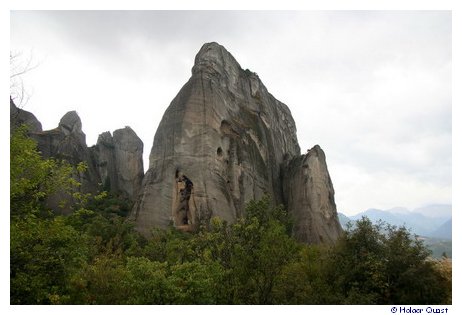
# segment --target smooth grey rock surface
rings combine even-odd
[[[109,131],[100,134],[98,138],[95,146],[91,147],[92,153],[94,157],[96,169],[100,177],[101,183],[103,187],[103,190],[113,193],[118,193],[119,191],[114,150],[114,143],[112,135]]]
[[[97,171],[100,177],[103,188],[115,194],[122,194],[131,200],[138,196],[144,174],[143,161],[142,157],[143,153],[143,144],[141,140],[130,127],[126,127],[115,131],[112,136],[110,132],[101,133],[96,144],[92,149],[94,156]]]
[[[150,155],[150,166],[144,178],[140,194],[131,215],[139,231],[148,237],[153,227],[166,227],[177,220],[181,188],[178,184],[178,176],[186,175],[194,184],[189,207],[195,220],[205,217],[216,216],[231,222],[243,214],[245,204],[253,199],[260,199],[264,194],[268,194],[276,204],[284,203],[282,174],[280,169],[301,154],[297,139],[295,123],[287,106],[272,96],[256,74],[248,70],[243,70],[230,53],[222,46],[216,43],[208,43],[202,47],[196,57],[190,80],[185,84],[166,110],[155,135],[153,146]],[[305,206],[306,211],[323,211],[310,204]],[[301,212],[302,208],[295,210],[288,208],[293,212]],[[332,213],[333,220],[337,220],[336,213]],[[324,241],[318,237],[314,242]],[[318,224],[325,224],[320,218]]]
[[[132,200],[138,196],[141,186],[142,180],[144,176],[143,159],[143,142],[130,127],[126,127],[114,131],[113,135],[115,150],[115,158],[116,164],[115,168],[117,172],[119,189],[129,196],[127,197]]]
[[[218,216],[225,220],[232,221],[242,214],[245,204],[253,199],[259,199],[265,194],[275,197],[275,202],[282,202],[281,197],[280,164],[283,160],[299,154],[300,150],[297,142],[295,124],[287,106],[275,99],[266,89],[256,74],[249,71],[244,71],[237,62],[225,48],[215,43],[204,44],[196,57],[191,78],[183,87],[167,109],[157,130],[150,156],[150,165],[144,179],[141,194],[132,214],[138,230],[148,236],[152,227],[166,227],[174,220],[178,193],[175,176],[177,172],[187,175],[195,185],[192,196],[192,209],[195,213],[195,217]]]
[[[334,188],[327,167],[325,155],[322,149],[316,144],[307,154],[296,157],[284,166],[283,186],[284,200],[294,221],[294,234],[298,241],[308,243],[333,243],[341,234],[342,230],[338,217],[334,196]]]

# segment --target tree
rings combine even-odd
[[[72,287],[71,292],[71,297],[70,302],[73,304],[127,304],[130,297],[136,292],[131,292],[128,286],[127,280],[129,275],[125,267],[121,253],[113,253],[109,251],[96,256],[90,263],[82,265],[79,271],[75,273],[70,282]]]
[[[248,204],[245,210],[246,215],[235,223],[230,225],[217,219],[212,221],[212,228],[210,232],[203,232],[200,239],[202,243],[198,246],[203,249],[203,257],[209,257],[221,263],[226,272],[223,280],[222,295],[226,297],[225,304],[272,304],[275,279],[282,272],[284,265],[292,261],[296,256],[298,246],[295,240],[288,234],[290,230],[286,224],[290,221],[281,207],[271,207],[269,198],[264,198],[259,201],[253,201]]]
[[[431,259],[429,260],[442,278],[443,278],[442,285],[444,285],[445,286],[444,291],[446,294],[445,300],[440,303],[449,305],[452,304],[452,259],[448,258],[442,258],[437,260]]]
[[[129,257],[127,260],[126,268],[129,274],[127,283],[131,293],[128,298],[128,304],[165,304],[171,299],[171,288],[168,283],[168,264],[164,262],[152,261],[144,257]]]
[[[187,262],[170,266],[170,274],[168,278],[168,285],[171,289],[166,304],[219,304],[222,302],[221,291],[222,281],[224,274],[223,268],[216,262],[203,263],[197,260],[192,262]]]
[[[23,125],[15,130],[10,138],[10,204],[12,217],[23,216],[33,214],[35,215],[44,214],[44,206],[43,201],[52,194],[59,191],[70,194],[73,188],[80,185],[71,175],[76,171],[69,163],[62,161],[57,161],[53,159],[43,159],[38,151],[36,142],[27,136],[27,127]]]
[[[37,150],[35,141],[27,137],[27,128],[23,126],[14,131],[10,139],[10,236],[10,256],[11,304],[38,304],[61,303],[69,297],[69,280],[71,275],[81,264],[85,260],[87,248],[81,234],[66,224],[63,218],[53,216],[51,212],[44,205],[44,201],[49,195],[59,191],[69,191],[79,183],[71,177],[75,169],[68,164],[50,159],[43,159]]]
[[[324,274],[324,265],[327,255],[328,247],[321,245],[302,245],[296,259],[284,265],[282,272],[276,277],[275,281],[273,297],[273,303],[278,304],[293,304],[297,305],[318,304],[335,304],[342,300],[331,289]]]
[[[70,280],[72,276],[83,264],[87,258],[87,249],[82,236],[71,227],[65,225],[64,220],[60,217],[50,220],[38,219],[32,216],[28,216],[19,220],[12,221],[10,227],[10,280],[11,289],[10,298],[11,304],[43,304],[66,303],[70,301]]]
[[[10,96],[17,106],[20,108],[24,107],[30,98],[30,94],[25,87],[23,79],[23,76],[30,71],[38,67],[38,64],[33,62],[32,53],[28,58],[24,59],[21,52],[10,52]]]
[[[333,284],[333,290],[343,297],[343,303],[360,304],[433,304],[442,303],[447,299],[448,291],[443,278],[428,259],[430,253],[416,237],[412,237],[409,231],[405,227],[386,226],[382,223],[375,225],[368,219],[364,217],[356,223],[356,227],[347,230],[330,252],[325,274],[328,282]]]
[[[447,299],[447,280],[438,272],[436,267],[430,258],[431,252],[424,246],[423,241],[418,240],[416,236],[412,237],[409,232],[403,227],[398,228],[388,226],[384,243],[385,253],[386,268],[385,272],[387,276],[387,298],[384,302],[393,302],[393,304],[438,304]]]

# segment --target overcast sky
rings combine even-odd
[[[226,47],[243,68],[256,72],[271,93],[290,108],[296,123],[299,143],[303,153],[317,143],[324,149],[335,190],[337,207],[340,212],[354,214],[369,208],[385,209],[400,206],[414,208],[435,203],[451,203],[451,68],[451,13],[447,11],[294,11],[288,12],[210,11],[11,11],[11,50],[21,52],[26,57],[31,55],[38,67],[23,76],[25,87],[33,94],[24,109],[34,113],[46,129],[55,128],[66,111],[76,110],[81,118],[88,145],[94,145],[99,134],[130,125],[144,142],[145,168],[157,126],[170,102],[190,77],[195,56],[204,42],[216,41]]]

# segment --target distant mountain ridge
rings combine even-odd
[[[452,219],[450,219],[444,223],[436,230],[430,235],[431,237],[445,239],[452,239]]]
[[[339,219],[342,226],[344,229],[349,221],[355,221],[360,219],[364,216],[368,218],[373,222],[376,223],[381,220],[392,225],[400,226],[404,226],[409,229],[413,233],[419,235],[444,239],[452,239],[452,218],[451,213],[452,209],[452,205],[429,205],[429,206],[411,210],[401,207],[394,208],[386,210],[376,209],[369,209],[367,210],[352,216],[347,216],[339,212]]]

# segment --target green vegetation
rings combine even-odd
[[[76,172],[82,171],[83,165],[74,167],[63,162],[42,159],[36,149],[34,142],[27,137],[24,129],[20,128],[11,136],[11,304],[438,304],[451,303],[451,265],[449,260],[431,260],[422,242],[412,237],[406,229],[372,224],[368,219],[360,220],[355,227],[347,230],[337,243],[331,246],[310,246],[298,243],[290,236],[291,220],[282,207],[272,207],[267,198],[249,203],[246,209],[246,215],[232,224],[213,218],[207,227],[203,226],[195,233],[183,233],[173,229],[153,230],[151,239],[142,238],[125,217],[131,205],[123,199],[105,192],[92,196],[76,193],[79,184],[73,179]],[[46,207],[46,198],[58,192],[65,192],[76,200],[73,214],[65,217],[55,214]]]
[[[436,258],[445,257],[451,258],[452,256],[452,240],[448,240],[429,237],[422,237],[422,240],[426,247],[431,251],[432,255],[432,257]]]

